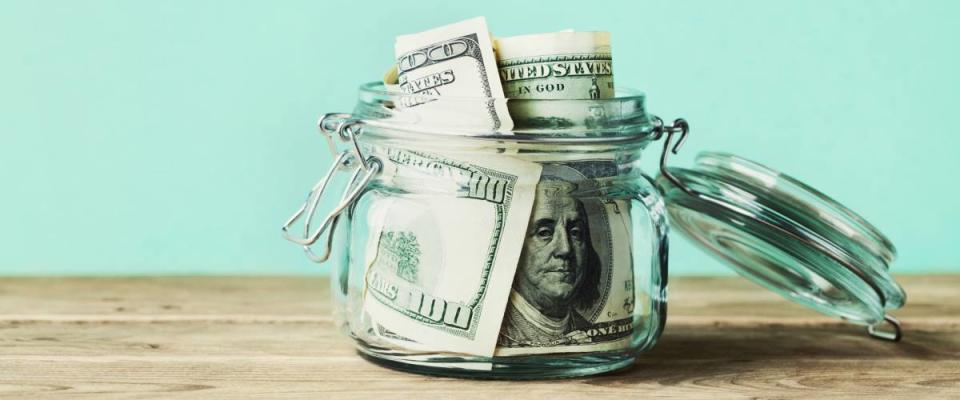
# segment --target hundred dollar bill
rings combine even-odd
[[[514,282],[495,354],[499,356],[604,351],[629,348],[636,325],[633,315],[636,302],[634,295],[631,215],[629,201],[604,198],[604,187],[614,181],[621,172],[610,154],[594,160],[580,154],[520,153],[523,158],[544,163],[524,243],[524,249]],[[540,99],[599,100],[614,97],[609,34],[604,32],[559,32],[500,39],[496,43],[500,72],[507,96],[518,100],[510,102],[510,111],[517,127],[560,130],[570,127],[577,133],[606,126],[608,119],[606,103],[523,101]]]
[[[539,99],[602,99],[614,97],[614,91],[610,37],[609,32],[579,32],[568,31],[517,36],[496,39],[495,43],[499,73],[506,97],[514,99],[534,98]]]
[[[634,318],[636,300],[634,296],[631,214],[629,201],[604,198],[604,187],[614,181],[621,172],[610,153],[593,160],[582,154],[527,152],[518,155],[544,164],[519,264],[498,342],[496,356],[605,351],[629,348],[638,322]],[[541,99],[564,100],[600,100],[614,97],[614,90],[609,33],[604,32],[559,32],[500,39],[496,41],[500,75],[508,97],[512,98],[509,109],[516,128],[549,129],[555,131],[570,129],[572,134],[585,135],[591,130],[615,125],[610,117],[626,111],[602,102],[576,101],[524,101]]]
[[[637,322],[633,317],[635,305],[630,204],[627,200],[614,200],[603,197],[603,181],[618,174],[616,165],[608,160],[583,160],[575,162],[544,164],[523,245],[523,249],[499,336],[495,356],[509,356],[552,353],[605,351],[629,348]]]
[[[379,325],[373,327],[372,332],[375,336],[374,342],[369,343],[386,348],[396,348],[401,349],[405,354],[412,355],[418,354],[425,355],[432,355],[436,354],[436,349],[429,345],[418,343],[408,338],[399,335]],[[492,370],[493,363],[477,359],[470,359],[457,362],[452,360],[445,361],[445,365],[459,369],[466,369],[480,371],[488,371]]]
[[[523,101],[527,99],[580,100],[600,100],[614,97],[614,88],[610,36],[609,32],[585,32],[565,31],[500,38],[495,40],[499,74],[507,97],[512,99],[508,108],[517,130],[532,129],[549,129],[555,131],[570,129],[572,134],[580,134],[591,129],[605,127],[611,111],[607,104],[584,102],[555,102]]]
[[[416,196],[399,193],[389,197],[389,212],[383,213],[382,221],[372,221],[365,262],[367,267],[363,307],[376,324],[399,337],[427,346],[433,350],[490,357],[494,350],[521,250],[527,222],[541,168],[538,164],[519,160],[505,155],[454,157],[390,148],[378,154],[385,166],[380,178],[391,188],[416,187]]]
[[[508,133],[513,124],[506,106],[503,89],[497,73],[497,66],[490,35],[484,18],[479,17],[415,34],[396,37],[395,50],[397,61],[397,83],[404,94],[424,96],[404,96],[398,106],[413,109],[423,118],[423,123],[439,127],[446,126],[456,126],[463,130]],[[437,97],[454,97],[449,101],[435,101]],[[386,76],[386,80],[392,80],[392,76]]]

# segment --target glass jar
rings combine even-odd
[[[333,166],[283,228],[288,239],[303,246],[311,260],[329,263],[336,323],[367,359],[397,369],[437,375],[523,379],[583,376],[625,368],[656,343],[665,323],[668,246],[667,215],[678,220],[680,230],[729,263],[744,276],[819,311],[869,326],[872,335],[899,340],[899,325],[884,310],[903,305],[902,291],[886,273],[896,251],[882,235],[859,217],[823,195],[784,176],[730,155],[709,154],[700,158],[699,170],[666,169],[668,150],[676,151],[689,129],[682,119],[668,126],[646,112],[643,95],[629,92],[610,100],[534,100],[434,97],[387,92],[382,84],[363,85],[354,113],[326,114],[318,123],[334,157]],[[644,173],[639,163],[645,147],[665,137],[658,179]],[[513,124],[509,128],[491,127],[488,119],[473,118],[478,110],[509,110]],[[293,223],[305,219],[301,236],[289,234]],[[895,334],[875,329],[882,323],[892,324]],[[314,230],[311,226],[316,215],[324,218]],[[670,148],[674,134],[681,134],[677,146]]]

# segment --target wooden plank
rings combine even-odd
[[[230,358],[203,360],[188,358],[146,360],[106,356],[95,360],[51,358],[4,361],[12,369],[0,383],[0,396],[29,398],[60,397],[97,399],[110,398],[247,398],[391,399],[432,398],[475,399],[503,398],[612,399],[659,397],[704,399],[789,398],[929,398],[936,396],[944,398],[957,393],[956,362],[944,361],[869,360],[854,362],[758,360],[725,361],[695,361],[677,360],[653,363],[640,362],[628,372],[584,379],[531,382],[496,382],[427,377],[373,368],[357,356],[335,361],[327,358],[252,359]]]
[[[69,316],[74,317],[78,315],[119,316],[143,315],[156,316],[182,315],[215,316],[243,315],[298,316],[315,316],[330,317],[329,286],[326,278],[226,277],[132,277],[128,278],[0,278],[0,320],[5,319],[3,315]]]
[[[345,357],[354,355],[353,346],[327,323],[316,324],[258,323],[200,323],[188,321],[144,324],[140,323],[81,323],[77,324],[45,323],[2,325],[0,329],[0,357],[42,357],[53,356],[86,357],[113,355],[171,358],[204,356],[209,357]],[[895,344],[877,340],[868,340],[862,332],[849,326],[805,326],[773,325],[745,327],[721,326],[669,326],[658,345],[644,357],[661,361],[687,359],[787,359],[796,358],[824,360],[906,358],[937,360],[960,360],[960,336],[953,330],[911,329],[901,343]]]
[[[325,280],[312,278],[244,278],[0,279],[0,398],[226,398],[249,397],[292,398],[488,398],[492,396],[534,398],[618,398],[648,396],[675,398],[807,398],[811,396],[852,397],[956,397],[960,390],[960,295],[957,290],[960,275],[900,277],[912,297],[899,315],[907,332],[903,342],[896,344],[865,338],[862,329],[818,316],[735,278],[682,278],[671,281],[671,305],[667,329],[658,346],[625,372],[592,378],[539,382],[490,382],[427,377],[388,370],[361,359],[333,326]]]
[[[84,317],[128,319],[134,316],[200,318],[330,318],[329,286],[325,278],[309,277],[170,277],[160,278],[132,277],[128,278],[0,278],[0,320],[20,318],[53,318],[80,319]],[[722,321],[750,318],[776,319],[809,318],[831,321],[740,278],[732,277],[678,277],[670,281],[670,318],[702,317]],[[906,275],[896,277],[908,292],[907,307],[893,312],[898,316],[916,321],[948,322],[960,319],[960,304],[960,274]]]

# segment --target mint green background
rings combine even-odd
[[[502,36],[567,28],[609,30],[613,34],[616,84],[647,91],[650,109],[668,120],[682,115],[692,123],[693,135],[675,164],[688,164],[699,150],[727,150],[768,164],[801,178],[857,210],[891,236],[902,254],[893,269],[900,272],[960,271],[958,191],[958,140],[960,1],[740,1],[624,2],[422,1],[412,2],[320,1],[5,1],[0,9],[0,274],[310,274],[324,271],[306,260],[298,248],[280,239],[279,226],[329,164],[325,145],[312,126],[319,113],[351,109],[357,84],[378,78],[391,61],[393,36],[485,14],[494,33]],[[675,236],[671,265],[674,273],[724,273],[725,269]]]

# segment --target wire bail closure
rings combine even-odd
[[[872,337],[877,339],[898,342],[902,338],[902,334],[900,322],[895,318],[888,314],[884,314],[884,320],[867,327],[868,334]],[[888,325],[892,327],[892,331],[882,331],[878,329],[884,325]]]
[[[673,125],[666,126],[661,118],[657,116],[652,116],[651,122],[653,126],[654,140],[658,140],[665,134],[667,135],[664,144],[659,164],[660,172],[665,178],[688,194],[694,196],[695,192],[690,189],[671,173],[668,171],[667,164],[668,153],[676,154],[685,142],[689,133],[689,125],[686,120],[682,118],[678,118],[674,120]],[[674,134],[679,132],[680,136],[676,144],[670,147]]]
[[[339,113],[330,113],[321,117],[318,122],[318,129],[325,137],[334,160],[328,171],[312,188],[303,204],[285,223],[281,229],[284,238],[301,246],[310,260],[319,263],[325,262],[330,257],[333,241],[333,234],[341,214],[358,199],[363,190],[382,169],[382,164],[376,157],[370,156],[365,158],[356,138],[361,134],[363,121],[351,118],[351,114]],[[311,225],[323,196],[327,192],[329,183],[337,171],[347,171],[354,168],[353,173],[345,188],[336,207],[328,213],[319,226],[311,233]],[[318,255],[312,251],[311,247],[328,229],[329,232],[323,252]],[[295,236],[290,233],[290,227],[301,218],[306,214],[303,233],[299,236]],[[350,149],[337,152],[335,134],[340,141],[352,143]]]

